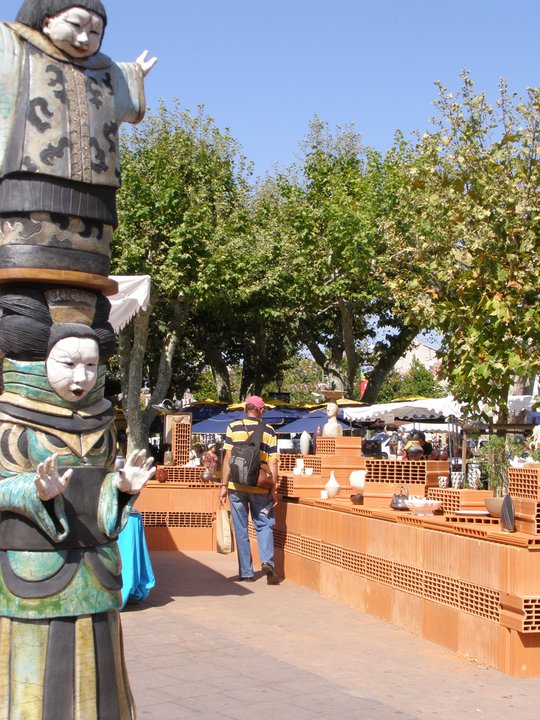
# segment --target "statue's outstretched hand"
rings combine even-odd
[[[157,57],[153,57],[147,60],[148,51],[144,50],[141,54],[136,60],[136,62],[140,67],[144,76],[146,76],[157,62]]]
[[[46,458],[43,462],[39,463],[36,469],[36,476],[34,481],[39,497],[42,501],[47,501],[52,499],[63,493],[66,489],[71,478],[73,470],[69,468],[61,475],[59,475],[57,465],[57,454],[54,454]]]
[[[127,459],[123,468],[118,473],[118,480],[116,484],[117,489],[123,492],[134,495],[140,492],[144,486],[156,472],[156,468],[152,467],[154,462],[153,457],[147,457],[145,450],[132,452]]]

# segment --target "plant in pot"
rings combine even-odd
[[[493,435],[480,447],[479,458],[479,462],[482,474],[487,481],[487,488],[493,492],[493,498],[489,498],[485,500],[486,507],[490,514],[494,516],[500,517],[503,498],[508,492],[508,454],[505,436]]]

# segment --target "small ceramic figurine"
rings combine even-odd
[[[328,403],[326,412],[328,417],[328,420],[323,427],[322,432],[323,436],[343,436],[343,429],[337,419],[338,411],[339,409],[337,403]]]

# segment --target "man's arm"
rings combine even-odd
[[[226,500],[227,496],[227,488],[230,472],[229,462],[230,460],[230,450],[227,450],[224,455],[222,469],[221,485],[220,490],[219,499],[222,504],[224,504]]]

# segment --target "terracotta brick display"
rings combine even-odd
[[[427,491],[427,497],[431,499],[440,500],[442,503],[442,509],[445,514],[449,515],[461,510],[486,510],[485,499],[494,496],[491,491],[450,488],[429,487]]]
[[[313,469],[314,474],[320,474],[322,468],[321,459],[314,455],[279,454],[278,459],[278,473],[285,472],[291,472],[295,466],[297,459],[304,459],[304,467]]]
[[[215,546],[215,514],[219,503],[218,496],[218,488],[216,484],[194,487],[189,483],[178,483],[149,483],[137,500],[137,509],[141,512],[148,546],[152,550],[213,550]]]
[[[189,454],[191,447],[191,422],[186,422],[184,417],[182,422],[173,422],[171,430],[171,449],[175,464],[180,465],[186,463],[189,458]]]
[[[157,482],[180,483],[190,487],[208,487],[209,481],[202,479],[202,467],[164,466],[159,465],[157,468],[155,479]]]
[[[509,488],[509,494],[516,498],[535,500],[540,501],[540,467],[525,467],[521,468],[508,468]]]
[[[362,454],[361,450],[362,438],[358,437],[339,436],[331,437],[322,436],[317,438],[316,451],[316,455],[326,455],[347,454],[359,458]]]
[[[321,475],[315,475],[310,476],[302,475],[298,476],[290,472],[286,472],[279,475],[277,489],[279,494],[285,497],[296,498],[320,498],[320,494],[324,486]]]
[[[516,529],[521,532],[525,532],[533,534],[540,534],[540,500],[529,499],[525,499],[518,497],[513,497],[513,501],[515,510],[516,525]]]
[[[448,523],[445,517],[427,518],[395,513],[385,509],[347,508],[346,502],[301,500],[297,503],[284,503],[278,514],[275,535],[276,545],[283,553],[284,576],[342,602],[352,605],[517,677],[540,676],[540,555],[533,537],[520,533],[503,533],[493,523],[483,524],[484,518],[468,518],[466,523]],[[468,532],[477,526],[478,537]]]

